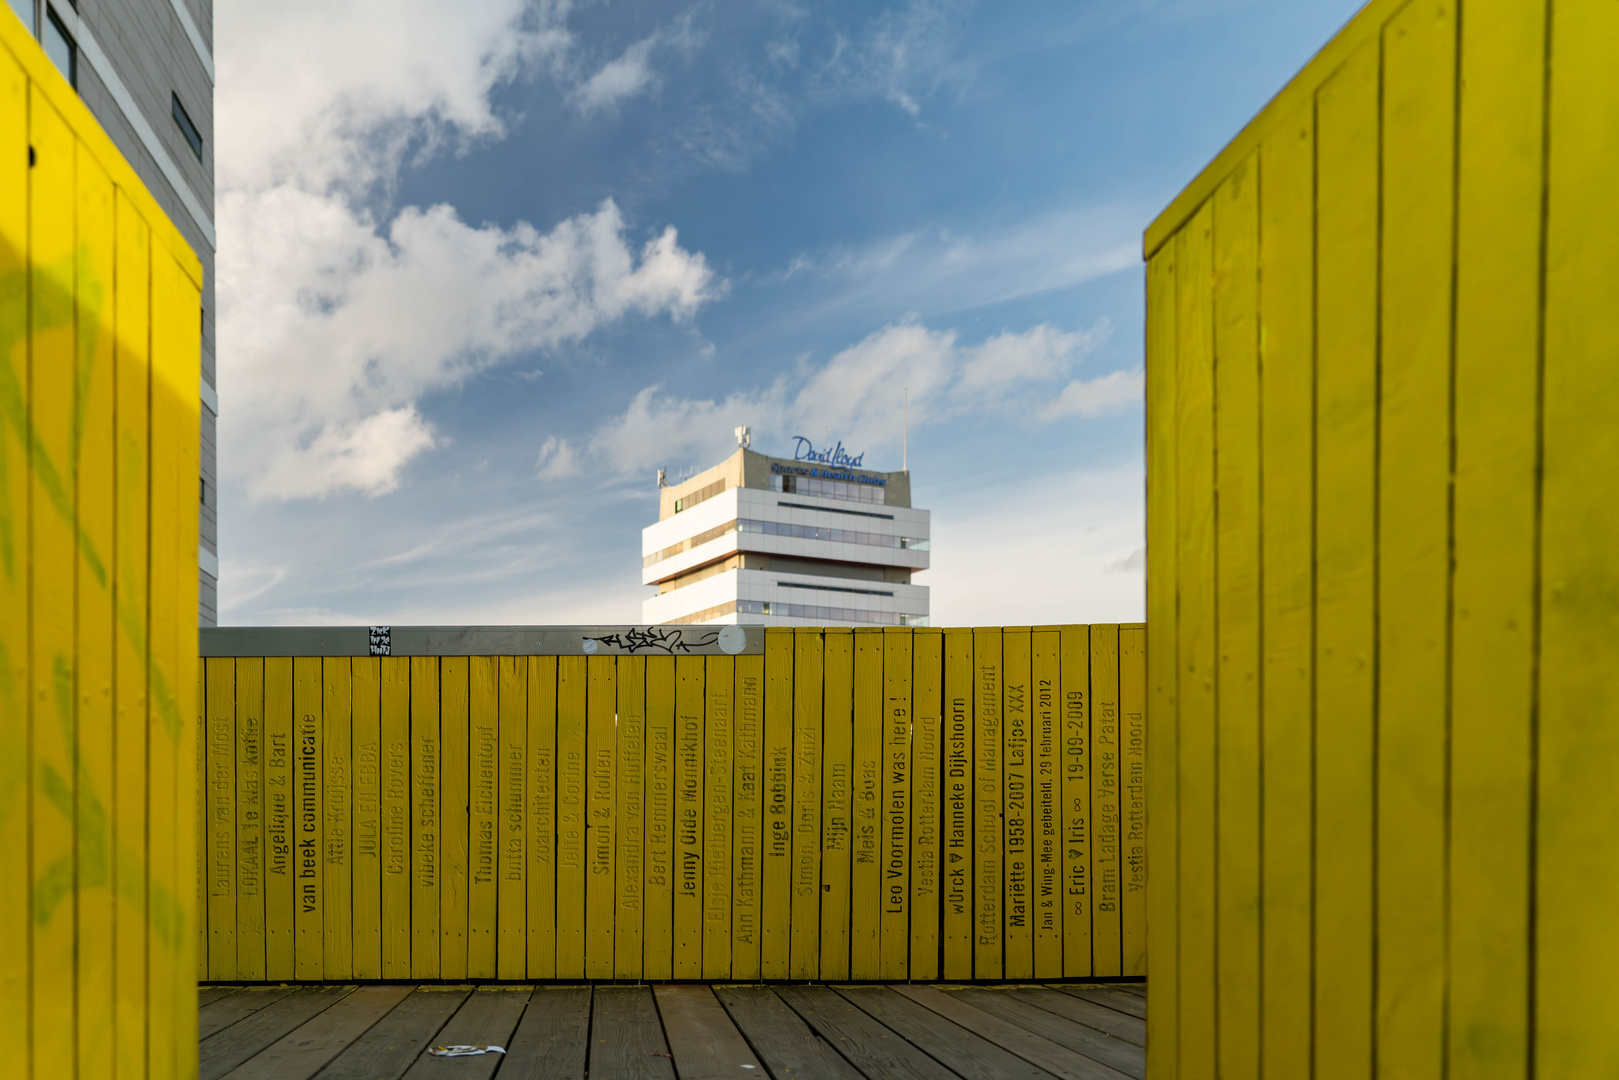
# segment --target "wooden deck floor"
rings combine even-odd
[[[719,1080],[732,1077],[764,1080],[1140,1080],[1144,1075],[1146,998],[1143,984],[1053,983],[965,987],[949,985],[725,985],[452,987],[401,985],[201,988],[201,1080],[476,1080]],[[508,1053],[458,1058],[431,1057],[428,1047],[447,1044],[499,1045]]]

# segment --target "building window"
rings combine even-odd
[[[185,140],[200,161],[202,157],[203,140],[200,133],[179,101],[177,94],[171,94],[172,102],[172,115]]]
[[[43,44],[45,52],[72,86],[77,90],[77,51],[75,42],[53,10],[48,10],[43,39]]]
[[[9,0],[10,7],[23,23],[30,36],[36,36],[37,32],[36,25],[36,19],[35,0]]]
[[[926,616],[904,614],[826,606],[740,600],[735,602],[735,613],[740,614],[750,614],[843,622],[858,622],[900,626],[926,626],[928,621]]]
[[[772,474],[770,479],[772,491],[874,504],[886,504],[885,488],[881,486],[830,480],[793,475]]]
[[[722,479],[708,485],[701,489],[676,500],[674,504],[674,512],[679,513],[724,492],[726,488],[726,480]]]
[[[735,526],[738,532],[760,533],[806,539],[920,551],[930,551],[930,542],[925,539],[914,539],[862,531],[743,519],[739,519]]]

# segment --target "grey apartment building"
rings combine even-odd
[[[78,93],[197,254],[203,266],[201,420],[199,496],[199,620],[202,625],[216,624],[218,571],[216,473],[215,253],[214,210],[212,0],[8,0],[9,4]]]

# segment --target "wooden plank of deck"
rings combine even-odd
[[[1022,998],[1059,1015],[1139,1046],[1145,1046],[1145,1021],[1080,997],[1049,987],[1031,988],[1018,991]]]
[[[620,1080],[675,1080],[675,1071],[662,1030],[652,992],[648,987],[621,987],[597,986],[593,995],[589,1072],[591,1076]]]
[[[836,990],[889,1029],[949,1064],[950,1068],[966,1080],[1049,1080],[1051,1073],[946,1018],[938,1012],[914,1001],[888,987],[868,986],[837,986]]]
[[[1060,985],[1060,989],[1069,994],[1128,1014],[1144,1021],[1146,1017],[1146,1002],[1134,995],[1109,987],[1089,985]]]
[[[956,1024],[979,1037],[1063,1080],[1125,1080],[1124,1073],[962,999],[959,995],[945,992],[933,986],[900,984],[890,987],[894,992]]]
[[[1125,983],[1113,984],[1113,988],[1117,989],[1123,992],[1130,993],[1145,999],[1146,995],[1146,984],[1141,982],[1134,983]]]
[[[216,1080],[280,1039],[352,992],[355,986],[322,986],[295,989],[262,1009],[203,1040],[200,1047],[199,1080]]]
[[[775,1079],[803,1078],[807,1080],[862,1080],[861,1074],[849,1064],[772,990],[763,986],[716,986],[713,991]]]
[[[780,986],[775,988],[777,995],[817,1031],[869,1080],[955,1080],[957,1074],[826,986]]]
[[[939,988],[971,1004],[992,1013],[1025,1029],[1109,1066],[1123,1074],[1140,1080],[1145,1074],[1145,1052],[1143,1048],[1045,1010],[1032,1002],[1020,999],[1018,988],[985,987]]]
[[[410,995],[413,986],[362,986],[313,1017],[298,1028],[252,1057],[226,1075],[226,1080],[308,1080]]]
[[[590,986],[535,987],[499,1071],[502,1080],[584,1080],[589,1039],[591,992]]]
[[[205,1040],[228,1027],[265,1008],[291,993],[293,988],[284,987],[244,988],[238,992],[203,1005],[199,1010],[199,1040]]]
[[[417,989],[340,1054],[318,1074],[318,1080],[396,1080],[417,1058],[471,993],[470,987],[422,987]]]
[[[529,999],[532,987],[480,988],[469,994],[460,1007],[432,1041],[432,1045],[490,1045],[507,1046]],[[405,1075],[406,1080],[422,1080],[426,1078],[453,1078],[457,1080],[487,1080],[501,1064],[503,1055],[494,1053],[460,1058],[438,1058],[424,1049]]]
[[[762,1080],[763,1071],[757,1058],[711,989],[705,985],[660,984],[654,991],[666,1038],[680,1080],[733,1080],[744,1077]]]
[[[198,987],[198,1003],[200,1008],[229,995],[233,994],[244,988],[239,986],[227,985],[206,985]]]

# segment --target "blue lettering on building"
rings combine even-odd
[[[885,486],[887,482],[886,476],[876,476],[860,472],[845,471],[829,469],[797,467],[773,462],[770,467],[772,473],[810,477],[820,479]]]

